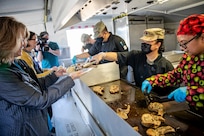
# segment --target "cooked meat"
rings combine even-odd
[[[155,102],[153,102],[148,105],[148,110],[153,111],[158,113],[158,115],[163,116],[164,113],[163,106],[161,103]]]
[[[117,109],[118,111],[117,110],[117,115],[123,119],[127,119],[128,117],[129,116],[125,113]]]
[[[66,70],[67,73],[69,74],[75,71],[75,66],[69,66]]]
[[[137,126],[136,126],[132,128],[136,131],[139,131],[139,127]]]
[[[163,126],[159,127],[155,129],[153,129],[151,128],[146,131],[146,134],[149,136],[164,136],[165,134],[175,132],[175,129],[173,127],[169,126]]]
[[[158,128],[156,128],[156,131],[160,132],[158,133],[163,135],[167,133],[175,132],[175,129],[173,127],[169,126],[162,126]]]
[[[151,114],[146,113],[142,115],[141,120],[141,124],[146,127],[151,127],[156,128],[160,126],[162,121],[163,123],[165,120],[163,117]]]
[[[117,115],[121,117],[123,119],[127,119],[128,117],[128,115],[127,115],[130,111],[130,104],[129,106],[128,104],[127,109],[117,108],[116,111]]]
[[[118,93],[119,91],[119,86],[117,85],[111,85],[110,87],[110,91],[109,89],[110,93],[114,94],[112,93]]]
[[[77,65],[76,63],[75,70],[75,71],[79,71],[80,70],[83,68],[83,64],[78,63]]]
[[[93,89],[94,92],[100,95],[103,95],[104,91],[104,87],[100,86],[94,86]]]
[[[149,136],[161,136],[159,134],[155,129],[149,128],[148,130],[147,128],[146,134]]]

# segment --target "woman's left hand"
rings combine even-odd
[[[187,87],[180,87],[178,88],[169,94],[168,97],[170,99],[174,98],[174,100],[178,102],[182,102],[185,101],[186,96],[187,94],[186,95],[187,91]]]
[[[64,74],[65,72],[66,74],[66,69],[65,68],[61,68],[59,69],[54,72],[57,77],[63,76]]]
[[[80,70],[75,72],[70,73],[70,75],[69,75],[73,80],[80,77],[84,74],[86,73],[82,70]]]

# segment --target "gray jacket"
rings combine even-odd
[[[39,84],[33,79],[24,71],[19,67],[13,64],[11,66],[7,64],[1,64],[0,67],[0,126],[0,136],[45,136],[49,135],[48,127],[47,122],[47,108],[61,97],[74,86],[73,80],[68,76],[63,77],[58,80],[53,85],[49,86],[47,91],[42,89]]]

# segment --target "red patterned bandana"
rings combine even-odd
[[[195,35],[199,33],[204,33],[204,14],[194,14],[196,15],[192,15],[188,17],[183,20],[180,21],[180,24],[177,31],[177,35]]]

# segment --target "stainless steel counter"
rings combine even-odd
[[[184,52],[183,51],[179,51],[173,50],[175,51],[164,52],[163,55],[166,59],[170,61],[174,67],[174,68],[179,64],[180,60],[181,59]]]
[[[53,116],[54,124],[56,131],[56,135],[59,136],[75,136],[73,135],[80,136],[93,136],[95,132],[100,133],[100,131],[95,129],[96,130],[92,130],[92,128],[87,123],[85,119],[80,113],[78,109],[74,99],[71,92],[69,92],[62,98],[52,105],[53,112]]]

